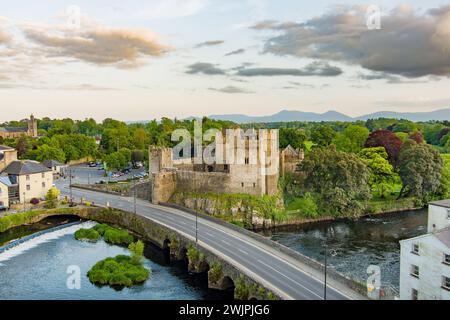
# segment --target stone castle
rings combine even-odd
[[[238,154],[244,155],[244,159],[239,162],[221,164],[217,163],[209,164],[195,162],[193,157],[181,159],[175,155],[172,148],[158,147],[150,147],[149,153],[150,173],[152,181],[152,203],[168,202],[175,192],[213,193],[236,194],[246,194],[258,196],[269,195],[276,195],[278,191],[278,181],[279,175],[296,170],[296,166],[303,160],[303,151],[294,149],[290,146],[279,153],[278,138],[278,130],[270,130],[269,134],[258,137],[259,141],[264,140],[264,145],[258,144],[256,156],[250,154],[250,143],[248,139],[243,145],[233,144],[231,148],[234,159],[239,158]],[[224,140],[223,144],[215,145],[215,150],[222,149],[225,155],[228,142]],[[240,134],[239,129],[235,129],[236,137]]]
[[[38,137],[38,132],[37,119],[32,115],[31,114],[30,119],[27,119],[27,127],[19,127],[21,128],[13,127],[0,127],[0,137],[5,139],[12,138],[18,138],[22,136],[27,136],[35,138]]]

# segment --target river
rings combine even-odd
[[[348,219],[309,224],[298,227],[275,231],[267,231],[263,234],[278,242],[320,262],[324,263],[324,245],[326,238],[329,247],[328,263],[337,271],[355,280],[365,283],[368,276],[366,270],[369,265],[378,265],[381,270],[381,279],[383,286],[388,286],[398,290],[399,286],[400,266],[400,248],[399,241],[405,239],[418,236],[426,233],[427,217],[427,209],[415,211],[411,211],[364,217],[354,221]]]
[[[178,300],[231,299],[230,294],[207,289],[207,281],[205,277],[194,276],[188,275],[186,266],[180,263],[174,264],[169,262],[165,254],[159,249],[150,244],[146,244],[144,265],[152,270],[151,278],[142,285],[116,290],[109,287],[98,287],[90,283],[86,275],[87,271],[97,262],[103,259],[121,254],[129,254],[128,250],[124,248],[107,244],[103,241],[92,243],[78,241],[74,239],[74,232],[82,227],[91,227],[93,222],[74,223],[43,231],[50,226],[60,225],[62,219],[58,218],[50,221],[47,220],[38,224],[16,228],[4,233],[0,233],[0,300],[13,299],[46,299],[57,300],[78,299],[82,300],[117,299],[125,300],[129,299],[138,300]],[[80,290],[67,288],[67,270],[69,266],[76,266],[80,268],[81,274],[81,286]],[[31,236],[32,238],[8,250],[2,252],[2,243],[9,242],[16,236]]]

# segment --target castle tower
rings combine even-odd
[[[151,146],[149,149],[149,167],[150,174],[155,174],[159,173],[162,169],[169,168],[173,168],[173,152],[171,148],[157,147]]]
[[[30,118],[27,123],[28,123],[28,134],[29,136],[34,138],[38,137],[38,130],[37,121],[34,117],[34,115],[31,115]]]

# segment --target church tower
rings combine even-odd
[[[28,121],[28,134],[30,137],[37,138],[38,136],[38,131],[37,120],[33,117],[35,116],[31,115],[29,120]]]

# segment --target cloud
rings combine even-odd
[[[10,42],[11,40],[10,36],[4,31],[0,30],[0,45],[6,44]]]
[[[227,56],[236,55],[243,54],[245,51],[245,49],[239,49],[232,51],[224,55]]]
[[[217,67],[216,65],[209,63],[205,63],[199,62],[188,66],[188,70],[185,72],[188,74],[196,74],[215,75],[225,75],[226,71]]]
[[[405,78],[401,76],[394,75],[384,72],[373,72],[371,73],[359,73],[357,77],[362,80],[370,81],[375,80],[386,80],[387,83],[392,84],[409,84],[422,83],[426,83],[429,81],[421,80],[413,80]],[[429,79],[432,80],[439,80],[437,79]]]
[[[88,27],[85,29],[74,31],[61,29],[53,30],[51,27],[43,28],[24,26],[23,31],[27,38],[42,47],[45,51],[45,55],[51,57],[60,57],[73,58],[98,65],[111,65],[119,67],[130,68],[138,67],[144,63],[142,58],[151,57],[158,57],[164,55],[169,51],[169,47],[161,44],[156,40],[154,35],[149,30],[123,29],[116,29],[104,27]]]
[[[227,86],[223,88],[209,88],[209,90],[215,91],[223,93],[234,94],[244,94],[255,93],[253,92],[248,90],[233,86]]]
[[[224,40],[210,40],[212,41],[207,41],[200,43],[195,46],[195,48],[207,47],[220,45],[224,43]]]
[[[238,70],[237,75],[246,77],[265,76],[313,76],[328,77],[337,76],[343,73],[341,69],[324,62],[312,62],[301,69],[289,68],[242,68]]]
[[[450,99],[436,99],[429,97],[422,97],[411,97],[407,99],[390,100],[380,101],[376,101],[375,103],[378,107],[389,108],[410,108],[408,109],[415,108],[421,109],[428,108],[441,108],[450,106]]]
[[[141,11],[140,16],[144,17],[148,19],[170,19],[190,16],[195,15],[199,13],[208,6],[209,2],[208,0],[160,0],[157,4]]]
[[[450,5],[434,9],[421,13],[415,11],[407,5],[403,5],[382,16],[381,23],[382,30],[369,30],[366,25],[366,6],[336,7],[330,12],[302,23],[265,21],[251,27],[256,30],[268,30],[279,32],[277,36],[272,36],[265,41],[264,52],[283,56],[288,55],[304,58],[338,61],[360,66],[369,70],[405,76],[413,78],[427,75],[446,76],[450,75]]]

